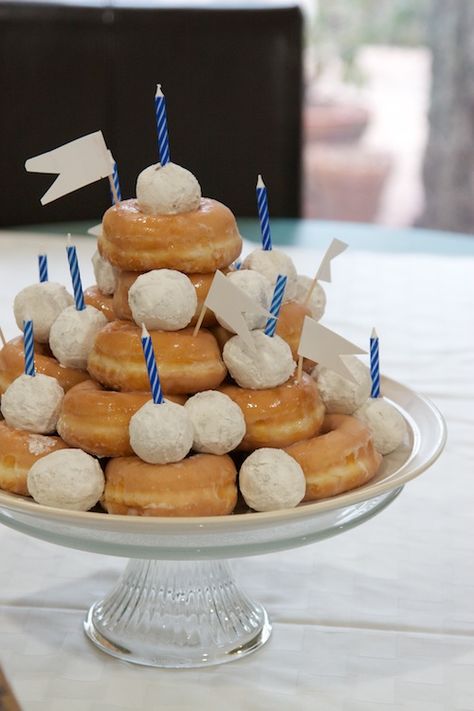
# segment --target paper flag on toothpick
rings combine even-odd
[[[96,225],[87,230],[87,234],[97,237],[100,237],[102,234],[102,223],[100,223]]]
[[[316,274],[315,280],[320,281],[331,282],[331,260],[333,259],[343,252],[348,248],[347,244],[337,239],[333,239],[322,259],[321,263]]]
[[[49,173],[59,175],[41,199],[41,203],[44,205],[113,173],[113,162],[106,145],[101,131],[97,131],[70,142],[50,151],[29,159],[25,163],[25,167],[28,172]]]
[[[363,354],[367,352],[320,324],[310,317],[306,316],[304,320],[303,327],[298,348],[298,355],[308,358],[336,372],[343,377],[356,382],[351,372],[344,363],[342,358],[346,355],[359,354]]]
[[[254,344],[252,339],[246,322],[242,314],[246,311],[251,311],[260,313],[268,318],[272,315],[259,304],[248,296],[246,293],[226,278],[222,272],[218,271],[215,274],[205,301],[204,306],[210,309],[227,323],[231,329],[235,331],[250,348],[254,351]]]

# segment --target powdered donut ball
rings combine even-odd
[[[129,426],[130,442],[132,448],[137,455],[146,462],[154,464],[163,464],[180,461],[186,456],[192,447],[194,431],[192,423],[188,413],[183,406],[168,401],[162,404],[155,404],[150,400],[132,416]]]
[[[269,311],[272,295],[272,285],[266,277],[258,272],[247,269],[239,269],[228,274],[227,277],[232,283],[243,291],[258,304]],[[267,317],[256,311],[244,311],[243,316],[249,329],[252,330],[265,327]],[[228,330],[234,332],[225,321],[216,314],[216,318],[221,325]]]
[[[63,366],[81,369],[86,369],[88,356],[93,346],[96,334],[107,324],[107,319],[104,314],[94,307],[88,305],[82,310],[77,310],[73,305],[61,312],[51,328],[50,335],[50,347],[54,355]]]
[[[265,335],[263,331],[251,331],[251,337],[255,346],[255,350],[250,349],[238,334],[225,343],[223,351],[223,359],[233,379],[243,388],[260,389],[272,388],[282,384],[288,380],[295,370],[296,364],[293,360],[291,350],[287,343],[277,335],[270,337]]]
[[[243,438],[246,431],[245,419],[240,408],[231,398],[224,394],[216,391],[205,391],[196,394],[187,400],[184,406],[190,417],[194,430],[193,448],[195,451],[220,455],[231,451],[236,448]]]
[[[188,325],[193,317],[197,307],[197,297],[195,289],[189,278],[184,274],[178,271],[165,269],[151,271],[138,277],[130,289],[128,299],[134,321],[139,325],[145,324],[146,328],[154,330],[158,329],[170,331],[183,329]]]
[[[316,366],[312,372],[312,377],[317,381],[320,394],[328,414],[343,414],[350,415],[364,403],[370,395],[371,389],[371,382],[369,369],[363,363],[353,356],[344,357],[344,362],[355,378],[356,382],[343,377],[334,371],[324,366]]]
[[[1,404],[1,411],[8,426],[38,434],[49,434],[55,431],[64,395],[63,389],[55,378],[39,373],[34,376],[24,374],[15,379],[8,387],[2,397]]]
[[[269,511],[295,507],[303,499],[306,489],[306,480],[302,469],[298,462],[281,449],[263,448],[255,451],[245,460],[240,470],[239,479],[240,490],[248,506],[257,511]]]
[[[103,295],[113,295],[115,291],[117,282],[117,274],[118,270],[114,267],[96,251],[92,258],[92,263],[97,286]]]
[[[136,194],[140,208],[144,213],[158,215],[185,213],[199,208],[201,197],[201,188],[195,176],[188,170],[176,164],[170,162],[163,166],[156,164],[145,168],[138,176],[136,187]]]
[[[324,290],[321,285],[317,281],[307,305],[311,313],[311,317],[318,322],[324,314],[326,303],[326,295]],[[301,303],[305,303],[307,296],[314,280],[309,277],[304,275],[298,275],[297,280],[297,288],[295,300]]]
[[[63,285],[53,282],[43,282],[28,286],[20,291],[14,299],[14,313],[16,322],[19,328],[23,331],[23,321],[33,319],[34,339],[41,343],[48,343],[51,326],[62,311],[72,304],[74,300]]]
[[[284,295],[284,302],[294,300],[296,296],[297,286],[297,274],[296,269],[291,258],[280,250],[274,249],[270,250],[256,249],[249,254],[245,259],[243,263],[243,268],[254,270],[264,275],[270,281],[272,290],[273,291],[279,274],[288,276]]]
[[[40,504],[69,510],[88,511],[100,500],[104,489],[105,481],[103,472],[97,460],[79,449],[63,449],[51,453],[34,463],[28,474],[27,481],[28,491],[35,501]]]
[[[399,411],[388,402],[382,398],[370,398],[359,409],[354,412],[354,416],[365,424],[371,432],[375,448],[380,454],[385,455],[393,451],[403,442],[407,429],[406,423]]]

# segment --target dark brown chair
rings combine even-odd
[[[38,201],[54,177],[24,172],[25,159],[101,128],[118,164],[123,197],[134,196],[136,176],[142,168],[158,160],[153,99],[157,81],[161,82],[167,98],[171,159],[195,172],[205,194],[221,200],[241,216],[255,215],[255,184],[258,171],[263,174],[268,187],[271,214],[275,216],[298,216],[300,201],[302,70],[302,17],[298,6],[248,5],[242,9],[204,9],[68,6],[53,4],[0,2],[0,116],[2,196],[1,225],[9,225],[97,218],[110,201],[106,180],[92,185],[44,207]]]

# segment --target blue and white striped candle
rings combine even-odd
[[[270,226],[267,191],[261,175],[258,175],[256,190],[258,211],[260,223],[262,242],[262,246],[263,250],[268,251],[272,250],[272,242]]]
[[[265,328],[265,335],[272,337],[274,336],[277,324],[279,314],[282,303],[287,281],[287,277],[282,275],[278,275],[273,294],[270,308],[270,312],[272,315],[267,321]]]
[[[40,282],[48,282],[48,260],[46,254],[39,254],[38,257],[39,279]]]
[[[155,109],[157,130],[160,164],[163,166],[170,162],[170,154],[166,107],[166,100],[161,90],[161,85],[158,83],[155,98]]]
[[[370,372],[372,384],[371,391],[371,397],[376,398],[380,397],[380,380],[379,357],[379,339],[375,327],[372,331],[370,339]]]
[[[70,243],[70,235],[68,235],[67,254],[73,288],[76,309],[80,311],[85,309],[83,290],[78,261],[77,256],[76,247]]]
[[[142,330],[141,341],[147,369],[154,404],[162,404],[164,400],[159,377],[153,345],[151,337],[145,326],[142,324]]]
[[[34,351],[34,345],[33,322],[32,320],[27,320],[23,321],[24,343],[25,375],[35,376]]]
[[[109,175],[109,180],[111,196],[112,204],[116,204],[122,200],[121,193],[118,171],[117,164],[111,155],[113,163],[113,175]]]

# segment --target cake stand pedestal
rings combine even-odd
[[[183,561],[175,562],[148,560],[130,560],[124,573],[111,593],[91,607],[84,624],[87,636],[102,650],[121,659],[140,664],[163,667],[195,667],[227,662],[253,652],[269,639],[271,628],[265,609],[251,601],[237,586],[226,561]]]
[[[377,476],[365,486],[332,498],[281,511],[201,518],[171,518],[124,516],[69,511],[41,506],[29,499],[0,491],[0,522],[26,534],[64,546],[92,552],[131,558],[123,575],[110,593],[91,607],[85,620],[85,631],[91,641],[104,652],[132,663],[167,668],[190,668],[230,662],[256,650],[268,640],[271,630],[266,611],[241,591],[231,574],[227,559],[290,549],[330,537],[363,523],[381,511],[397,497],[406,482],[428,469],[441,453],[446,439],[445,421],[431,402],[396,382],[383,377],[383,392],[405,417],[408,427],[406,442],[395,452],[385,458]]]

